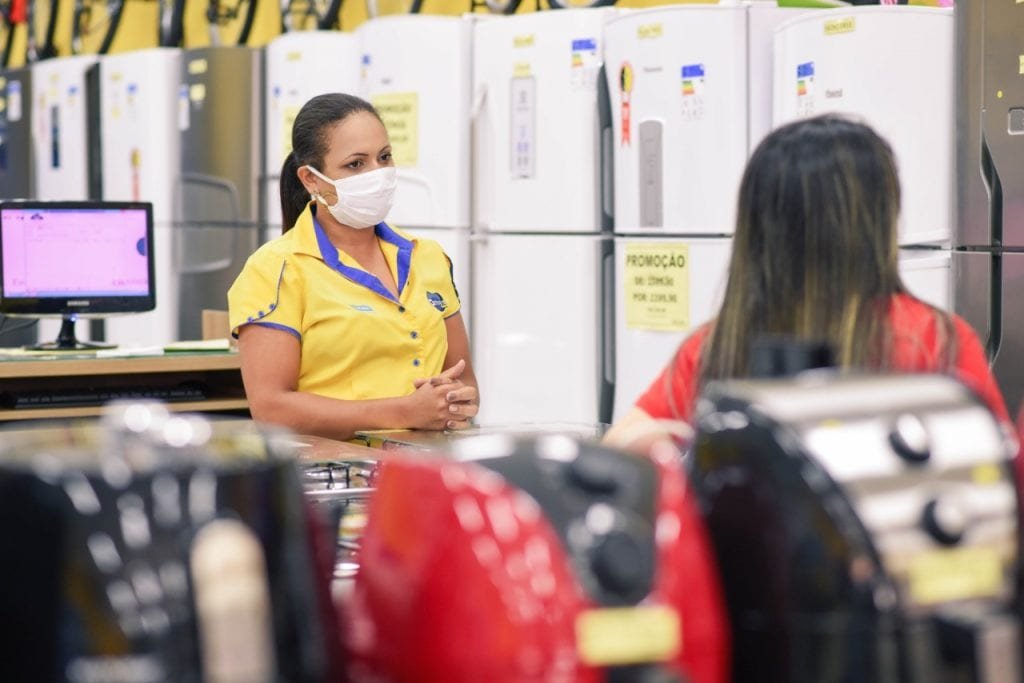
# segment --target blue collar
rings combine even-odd
[[[360,268],[346,265],[340,261],[339,251],[331,242],[317,220],[313,218],[314,229],[322,258],[326,264],[348,279],[398,304],[398,299],[373,275]],[[399,298],[403,292],[408,276],[413,242],[401,236],[382,221],[373,229],[378,238],[397,247],[397,283]]]

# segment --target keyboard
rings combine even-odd
[[[186,382],[172,385],[144,385],[101,387],[83,387],[53,388],[41,390],[21,390],[0,392],[0,407],[10,409],[54,408],[67,407],[98,406],[116,400],[156,400],[168,402],[183,401],[195,401],[207,398],[207,387],[199,382]]]

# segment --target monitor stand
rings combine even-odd
[[[28,346],[25,347],[30,350],[61,351],[77,351],[116,348],[116,344],[77,340],[75,334],[75,323],[78,315],[70,314],[62,317],[62,323],[56,340]]]

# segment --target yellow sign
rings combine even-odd
[[[660,38],[663,34],[663,24],[659,23],[654,24],[640,25],[637,31],[639,40],[640,39]]]
[[[614,608],[594,609],[583,612],[577,617],[575,626],[578,649],[581,661],[590,666],[604,666],[663,661],[669,660],[677,655],[680,647],[682,626],[678,613],[669,607],[638,607],[634,608]]]
[[[628,329],[640,329],[681,332],[690,329],[689,292],[689,262],[688,245],[679,243],[661,243],[633,242],[626,245],[624,269],[624,282],[626,325]]]
[[[295,119],[301,107],[294,105],[284,106],[282,113],[282,124],[281,128],[282,138],[282,158],[286,157],[292,150],[291,137]]]
[[[826,21],[824,25],[824,31],[825,35],[833,35],[852,32],[856,31],[856,21],[854,17],[848,17],[846,18]]]
[[[911,597],[916,604],[925,605],[949,601],[993,596],[998,594],[1003,584],[1003,571],[998,551],[988,548],[961,548],[928,552],[913,559],[909,567],[908,578]]]
[[[189,62],[187,69],[189,74],[196,75],[206,73],[208,66],[207,59],[196,59]]]
[[[372,103],[381,116],[389,135],[394,162],[398,166],[415,166],[418,162],[418,93],[391,93],[379,94],[372,97]]]
[[[535,40],[533,34],[527,34],[529,35],[518,36],[514,36],[513,41],[513,45],[515,48],[530,47],[534,45]]]
[[[193,102],[200,102],[204,100],[206,95],[206,91],[205,84],[201,83],[190,85],[189,90],[189,99]]]
[[[1019,58],[1019,73],[1023,75],[1024,75],[1024,55],[1020,55]]]
[[[513,65],[513,78],[529,78],[532,74],[532,70],[530,62],[518,62]]]
[[[292,62],[296,62],[301,61],[303,55],[301,51],[297,50],[286,52],[286,61]]]

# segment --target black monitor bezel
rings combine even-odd
[[[152,202],[116,201],[54,201],[32,200],[2,200],[0,204],[0,313],[11,316],[54,317],[76,316],[84,318],[124,313],[143,313],[156,309],[156,299],[153,208]],[[30,210],[34,209],[103,210],[144,210],[146,215],[146,229],[149,293],[144,296],[126,296],[72,297],[7,297],[4,286],[3,246],[3,211],[9,209]]]

